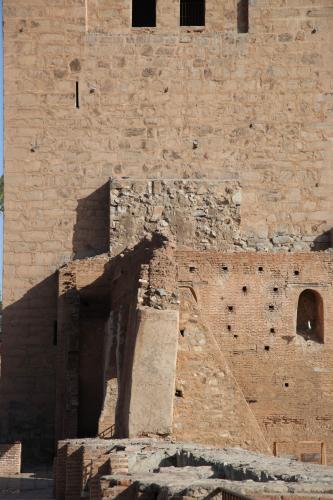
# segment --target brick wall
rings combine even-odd
[[[210,329],[216,342],[216,348],[221,350],[271,449],[288,450],[284,453],[299,457],[303,454],[321,455],[315,460],[325,462],[325,455],[322,451],[322,442],[326,447],[327,463],[333,464],[332,436],[333,408],[331,400],[332,338],[332,253],[281,253],[275,254],[259,253],[245,254],[178,252],[180,286],[189,286],[193,289],[204,325]],[[191,402],[191,397],[187,397],[187,390],[192,393],[194,380],[210,394],[204,405],[196,405],[193,411],[196,421],[209,409],[214,410],[214,390],[219,401],[219,377],[225,377],[220,369],[215,371],[209,363],[204,364],[209,368],[206,373],[199,360],[207,350],[205,343],[200,343],[200,336],[191,337],[191,319],[187,334],[181,341],[184,346],[189,342],[195,352],[192,356],[192,371],[195,378],[189,381],[189,387],[182,387],[184,399],[178,398],[178,408]],[[297,332],[296,323],[299,295],[306,289],[314,290],[323,298],[323,317],[324,340]],[[193,423],[190,413],[185,419],[177,419],[181,429]],[[206,425],[203,417],[201,424],[209,434],[211,425]],[[314,442],[314,448],[307,451],[307,442]],[[208,440],[202,430],[202,441]],[[185,354],[180,350],[179,356],[182,360]],[[178,429],[177,434],[180,439],[183,432]]]
[[[178,27],[178,4],[164,0],[158,3],[157,28],[151,30],[130,28],[130,1],[115,2],[109,10],[104,0],[76,0],[51,6],[43,0],[4,0],[5,57],[5,172],[4,333],[1,390],[1,433],[10,440],[23,439],[25,453],[41,456],[52,454],[54,432],[56,348],[53,343],[57,315],[55,270],[73,256],[86,257],[107,251],[109,243],[107,193],[102,187],[114,176],[129,176],[143,178],[191,178],[226,179],[240,181],[243,190],[241,231],[244,245],[257,249],[271,249],[274,238],[293,249],[306,248],[314,239],[318,245],[327,245],[327,232],[332,226],[332,150],[331,145],[332,105],[332,9],[328,0],[313,0],[310,7],[301,0],[275,2],[267,8],[266,0],[258,0],[250,5],[250,33],[237,34],[236,2],[207,1],[207,28],[198,30]],[[76,107],[77,82],[80,108]]]
[[[94,339],[95,347],[100,354],[97,358],[104,369],[101,385],[106,387],[101,405],[94,408],[100,432],[113,428],[116,436],[125,437],[138,423],[135,412],[144,413],[145,404],[154,398],[155,409],[150,411],[150,419],[161,410],[162,404],[156,402],[163,391],[154,389],[153,360],[159,360],[163,354],[155,354],[154,349],[171,339],[171,330],[163,335],[164,322],[153,330],[159,334],[158,340],[144,344],[144,335],[138,334],[139,311],[176,312],[180,306],[176,379],[173,404],[173,430],[165,430],[178,440],[194,441],[221,446],[241,446],[260,451],[291,455],[309,460],[332,463],[331,447],[333,412],[330,395],[332,388],[329,375],[332,362],[331,328],[332,306],[333,264],[331,252],[286,253],[201,251],[175,250],[174,243],[148,241],[114,258],[106,256],[74,262],[62,268],[60,275],[63,290],[74,285],[82,301],[102,299],[101,290],[108,298],[106,310],[111,312],[110,319],[106,317],[104,334]],[[86,383],[78,366],[70,362],[74,346],[78,346],[77,356],[81,359],[84,343],[70,340],[76,330],[79,340],[84,333],[84,317],[75,315],[70,307],[66,314],[76,320],[79,329],[63,329],[63,345],[72,345],[64,354],[65,364],[60,369],[58,395],[64,389],[71,402],[70,384],[61,385],[64,377],[74,383],[80,393],[86,391]],[[322,299],[322,310],[317,318],[303,319],[306,325],[310,321],[309,331],[298,330],[297,323],[299,297],[307,289]],[[85,416],[84,404],[74,405],[76,423]],[[145,416],[145,424],[139,433],[155,433]],[[58,399],[59,412],[69,412],[71,406]],[[322,322],[322,336],[316,335],[315,322]],[[137,405],[133,405],[136,383],[139,388]],[[159,418],[160,424],[169,411],[169,406]],[[166,354],[159,364],[159,369],[166,360]],[[64,316],[61,303],[58,315]],[[69,422],[66,432],[73,432]]]
[[[141,345],[142,349],[133,361],[138,344],[137,339],[140,321],[161,321],[160,328],[170,328],[170,321],[175,321],[174,337],[170,344],[170,364],[174,365],[175,352],[174,345],[177,340],[177,312],[178,308],[175,265],[172,248],[164,245],[164,237],[155,235],[151,239],[143,240],[133,249],[113,258],[103,256],[82,261],[74,261],[60,269],[59,276],[57,381],[56,404],[56,435],[58,439],[100,435],[105,437],[118,436],[127,436],[129,432],[129,414],[134,415],[143,404],[144,399],[140,382],[134,376],[134,371],[146,380],[150,389],[145,392],[148,399],[152,397],[154,384],[141,359],[145,352],[150,352],[151,364],[163,354],[163,341],[166,353],[167,343],[162,334],[152,343],[162,349],[159,354],[147,349],[147,344]],[[165,415],[156,404],[156,411],[150,413],[155,429],[169,428],[172,411],[174,369],[168,374],[158,372],[164,363],[157,363],[155,375],[161,385],[159,391],[162,405],[166,404]],[[137,389],[137,404],[129,410],[134,391],[134,385]],[[139,427],[141,432],[148,429],[145,416]],[[163,324],[162,316],[169,319],[169,326]],[[131,428],[136,428],[137,422],[132,417]],[[175,315],[171,310],[159,313],[161,309],[175,309]],[[167,405],[164,390],[167,385],[168,401]],[[147,308],[139,313],[139,307]],[[157,330],[153,326],[152,335]],[[167,421],[159,424],[158,420]]]
[[[55,496],[57,500],[80,500],[82,494],[90,494],[90,498],[98,498],[98,492],[100,491],[99,478],[103,475],[118,474],[126,474],[128,471],[128,460],[126,454],[119,452],[113,454],[110,449],[110,442],[101,440],[83,440],[59,441],[58,446],[57,455],[55,463]]]
[[[4,476],[8,474],[19,474],[21,471],[21,457],[22,447],[20,441],[15,443],[0,443],[0,474]]]
[[[192,288],[188,286],[180,288],[180,300],[181,306],[175,392],[172,436],[178,441],[198,442],[223,447],[242,447],[270,454],[270,447],[248,403],[245,398],[242,390],[216,340],[203,321],[202,314]]]

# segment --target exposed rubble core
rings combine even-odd
[[[111,189],[110,202],[111,209],[110,218],[110,225],[111,229],[110,240],[112,254],[117,254],[127,247],[132,247],[139,242],[157,231],[167,235],[179,246],[191,246],[199,249],[216,248],[225,249],[234,247],[240,241],[240,220],[241,190],[239,183],[224,181],[188,180],[184,179],[174,180],[153,180],[115,179],[110,182]]]

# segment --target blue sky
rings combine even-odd
[[[0,140],[0,174],[4,173],[3,172],[3,37],[1,35],[0,49],[0,135],[1,133]],[[1,265],[0,280],[0,285],[1,299],[2,297],[2,286],[3,264],[3,216],[1,213],[0,220],[0,261]],[[0,18],[1,34],[2,35],[2,0],[0,0]]]

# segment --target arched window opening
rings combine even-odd
[[[317,341],[322,343],[324,340],[324,325],[323,321],[324,317],[323,308],[323,300],[319,293],[313,290],[307,289],[302,292],[299,297],[297,312],[297,334],[302,335],[305,339]]]
[[[132,0],[132,27],[156,27],[156,0]]]
[[[205,0],[180,0],[180,26],[205,26]]]

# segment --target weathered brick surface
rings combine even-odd
[[[147,403],[150,413],[141,423],[140,433],[156,434],[156,415],[162,406],[157,400],[164,390],[154,391],[153,367],[165,361],[162,350],[157,356],[153,348],[170,340],[173,332],[163,333],[164,324],[157,328],[155,346],[142,344],[144,337],[135,338],[140,315],[137,310],[180,312],[175,392],[172,429],[165,431],[176,439],[222,446],[239,446],[260,451],[292,456],[308,462],[332,463],[333,408],[330,396],[331,386],[329,375],[332,363],[331,329],[333,270],[332,252],[268,253],[176,250],[173,243],[164,242],[155,248],[153,241],[125,253],[120,257],[103,257],[74,262],[62,268],[60,278],[63,288],[75,286],[83,302],[95,297],[101,300],[101,290],[108,299],[106,309],[111,315],[103,335],[95,340],[97,351],[102,345],[104,373],[100,386],[118,387],[116,392],[106,392],[102,412],[96,401],[91,400],[88,414],[94,412],[96,425],[102,432],[106,416],[117,437],[126,437],[135,423],[135,411],[140,417]],[[322,336],[317,336],[316,330],[305,332],[297,329],[299,298],[304,290],[312,290],[322,299],[323,315],[310,320],[315,324],[322,321]],[[65,376],[76,380],[81,393],[86,390],[79,367],[69,362],[71,351],[65,351]],[[145,354],[142,368],[150,367],[151,382],[140,385],[140,360],[136,356]],[[76,332],[80,339],[84,329],[84,316],[77,317],[72,303],[66,313],[81,326]],[[75,418],[78,422],[85,418],[86,409],[79,404]],[[67,343],[76,329],[71,327],[63,332]],[[57,404],[63,413],[70,406],[57,399]],[[135,404],[134,399],[134,387],[139,387]],[[63,306],[59,304],[60,317]],[[71,393],[65,386],[69,399]],[[141,351],[136,347],[140,341]]]
[[[211,330],[216,342],[216,351],[221,350],[271,449],[275,447],[279,454],[310,460],[332,464],[333,409],[331,396],[332,344],[332,271],[333,267],[332,253],[265,254],[261,253],[245,254],[178,252],[177,257],[179,268],[179,282],[193,290],[204,325]],[[211,429],[215,421],[218,426],[219,411],[214,419],[208,416],[211,410],[217,410],[219,402],[219,380],[225,388],[223,371],[213,369],[213,363],[200,363],[199,359],[210,349],[202,330],[195,334],[192,316],[186,318],[186,307],[184,311],[184,336],[181,340],[180,360],[191,355],[191,365],[180,365],[178,376],[184,398],[177,398],[175,418],[178,423],[176,429],[178,439],[194,431],[193,421],[200,421],[201,435],[195,435],[196,441],[209,442],[220,434],[218,429]],[[313,289],[322,296],[324,313],[323,323],[324,340],[303,336],[296,332],[296,320],[299,295],[306,289]],[[200,391],[194,391],[199,384]]]
[[[87,482],[82,498],[88,497],[92,500],[105,500],[113,498],[131,499],[142,498],[149,500],[161,497],[168,499],[215,498],[268,498],[277,500],[282,497],[311,499],[330,498],[332,489],[333,477],[332,467],[300,462],[290,458],[279,458],[235,448],[220,448],[195,444],[186,444],[168,440],[137,439],[108,440],[109,449],[102,454],[114,463],[123,464],[106,472],[100,471]],[[94,466],[96,457],[94,450],[102,449],[102,439],[85,439],[80,442],[85,454],[91,455]],[[70,447],[77,446],[78,440],[69,440]]]
[[[123,255],[112,258],[103,256],[83,261],[74,261],[59,270],[57,387],[56,396],[56,439],[99,434],[104,437],[125,436],[136,426],[135,419],[129,419],[129,406],[133,397],[133,370],[141,371],[140,355],[134,364],[137,331],[140,319],[158,321],[158,310],[175,309],[175,314],[167,310],[163,316],[173,322],[175,328],[170,346],[171,359],[176,356],[178,304],[176,285],[176,272],[173,249],[163,245],[164,238],[160,236],[142,242],[135,248]],[[171,426],[174,377],[174,369],[170,372],[167,392],[170,405],[166,409],[171,415],[160,419],[158,404],[151,414],[156,430]],[[137,403],[131,411],[134,415],[144,400],[140,382],[137,387],[136,399]],[[158,372],[161,363],[157,363],[155,373],[159,375],[161,405],[163,401],[165,375]],[[163,355],[163,335],[155,341],[161,351],[157,359]],[[151,388],[147,393],[149,402],[153,390],[146,373],[140,373]],[[151,308],[151,315],[142,313],[138,311],[138,307]],[[152,364],[155,358],[152,349],[150,353]],[[142,348],[141,355],[147,351],[144,343]],[[170,333],[166,327],[166,336]]]
[[[82,494],[89,494],[91,499],[99,498],[100,487],[99,478],[104,475],[108,475],[112,473],[126,474],[128,471],[128,459],[125,453],[112,453],[109,442],[101,440],[73,440],[69,441],[59,441],[55,469],[55,496],[57,500],[71,500],[80,499]]]
[[[242,390],[232,372],[225,357],[216,340],[203,321],[201,311],[193,293],[193,289],[187,286],[180,290],[181,309],[180,316],[180,329],[177,362],[173,428],[172,434],[175,439],[184,441],[206,443],[219,446],[239,446],[267,453],[271,451],[265,435],[260,427],[252,410],[245,398]]]
[[[130,1],[113,2],[111,7],[103,0],[73,0],[50,4],[43,0],[4,0],[5,42],[5,171],[4,334],[1,392],[1,433],[11,440],[24,438],[23,449],[36,455],[52,453],[54,429],[56,347],[53,340],[57,315],[55,269],[72,257],[92,256],[109,250],[109,238],[108,179],[115,176],[129,176],[143,178],[199,178],[236,180],[242,185],[241,229],[243,245],[255,249],[269,249],[276,244],[295,249],[307,248],[314,239],[318,245],[328,245],[326,232],[332,227],[332,9],[330,0],[313,0],[310,6],[303,0],[274,1],[258,0],[250,5],[250,33],[238,35],[235,2],[207,0],[207,28],[198,30],[179,28],[177,2],[158,1],[157,27],[153,29],[130,29]],[[76,81],[79,88],[80,109],[76,108]]]
[[[0,474],[4,476],[10,474],[19,474],[21,471],[21,459],[22,447],[20,441],[15,443],[0,443]]]

